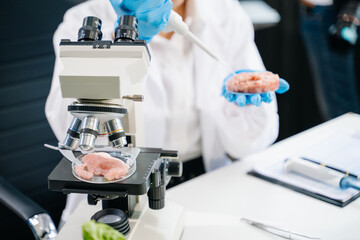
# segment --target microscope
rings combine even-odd
[[[117,229],[125,235],[128,240],[149,239],[179,239],[183,228],[184,211],[182,207],[176,204],[165,204],[165,187],[172,176],[179,177],[182,173],[182,163],[175,160],[178,156],[177,151],[168,151],[156,148],[146,148],[144,140],[144,119],[142,105],[143,98],[141,81],[147,73],[151,57],[146,42],[138,39],[137,19],[132,16],[122,16],[119,20],[119,26],[115,29],[114,40],[102,40],[101,19],[91,16],[84,18],[83,24],[78,33],[78,41],[61,40],[60,47],[60,58],[64,68],[59,75],[62,97],[76,99],[68,108],[68,112],[73,116],[73,120],[67,132],[66,138],[59,146],[64,157],[48,177],[48,185],[50,190],[63,192],[64,194],[75,193],[88,194],[88,204],[95,205],[101,200],[103,210],[93,215],[95,220],[111,218],[117,211],[121,211],[121,223]],[[120,159],[129,164],[132,170],[124,178],[114,181],[108,181],[101,177],[86,181],[77,176],[74,170],[75,163],[68,161],[72,154],[76,158],[94,152],[108,152],[120,155]]]

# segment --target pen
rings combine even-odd
[[[360,182],[357,178],[351,177],[343,173],[331,169],[315,163],[311,161],[308,161],[298,157],[294,157],[286,160],[284,168],[288,172],[293,172],[325,183],[331,185],[338,187],[342,189],[352,188],[360,190]]]
[[[354,177],[355,178],[360,179],[360,176],[343,170],[330,166],[308,158],[302,157],[300,158],[310,162],[317,164],[330,169],[340,172],[348,176]]]
[[[297,233],[294,232],[289,230],[285,230],[280,228],[265,224],[255,221],[245,218],[241,218],[240,220],[251,225],[270,233],[287,239],[298,239],[300,236],[300,238],[311,239],[321,239],[317,237],[312,237]]]

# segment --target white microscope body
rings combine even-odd
[[[146,75],[150,62],[150,57],[146,47],[141,45],[137,46],[111,45],[110,48],[105,47],[94,49],[92,45],[77,46],[69,45],[60,45],[60,55],[61,61],[64,67],[59,76],[60,80],[61,90],[63,98],[73,98],[78,99],[78,104],[94,105],[95,106],[101,105],[118,108],[122,108],[127,110],[127,114],[124,114],[121,120],[126,135],[132,137],[131,143],[137,146],[145,146],[144,137],[144,128],[142,102],[142,90],[141,79]],[[110,112],[106,113],[93,111],[91,115],[96,117],[100,120],[99,129],[100,133],[104,129],[103,124],[108,121],[114,118],[114,114]],[[87,114],[71,113],[82,120]]]
[[[107,137],[112,148],[122,149],[131,144],[131,148],[136,147],[145,147],[143,105],[142,88],[141,81],[147,73],[150,62],[150,55],[145,41],[137,40],[137,20],[130,16],[125,16],[120,19],[119,27],[115,31],[115,41],[101,41],[101,20],[95,17],[88,17],[84,19],[83,27],[79,31],[79,41],[62,40],[60,46],[60,57],[63,67],[59,77],[62,95],[63,98],[77,99],[73,104],[69,105],[68,110],[74,117],[63,145],[70,150],[81,150],[84,154],[96,150],[95,140],[99,137]],[[153,239],[161,240],[170,239],[176,240],[180,238],[182,232],[184,219],[184,211],[182,207],[174,203],[169,203],[164,208],[164,199],[155,204],[147,206],[148,201],[145,193],[128,199],[135,202],[135,206],[127,212],[129,214],[130,230],[126,237],[128,240]],[[89,194],[94,190],[91,186],[87,192],[88,185],[69,179],[64,180],[55,170],[49,177],[49,188],[55,191],[72,192],[66,189],[70,186],[78,186],[81,191]],[[146,166],[147,178],[142,176],[144,182],[137,187],[148,194],[150,203],[150,196],[144,186],[152,188],[154,183],[153,172],[149,173],[148,168],[160,168],[162,161],[152,161],[161,163]],[[136,189],[127,182],[123,186],[120,181],[112,190],[123,189]],[[68,221],[79,225],[76,231],[81,231],[82,221],[89,221],[88,216],[80,221]],[[69,226],[65,225],[58,239],[64,239]],[[104,192],[109,191],[110,187],[106,187]],[[165,196],[165,185],[162,190]],[[103,189],[98,187],[97,192]],[[143,162],[137,162],[139,166]],[[71,229],[75,229],[72,224]]]

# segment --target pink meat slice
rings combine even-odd
[[[84,179],[88,180],[92,179],[94,175],[93,173],[86,170],[85,171],[85,166],[83,165],[79,166],[76,166],[75,169],[75,173],[76,171],[77,175]]]
[[[102,169],[98,166],[101,161],[105,161],[112,158],[110,154],[103,152],[99,152],[97,153],[92,153],[85,155],[82,159],[83,164],[86,165],[87,170],[92,172],[97,175],[102,175],[103,171],[106,171],[106,169]]]
[[[80,176],[85,176],[84,179],[89,179],[90,174],[84,173],[85,171],[94,175],[104,176],[107,180],[114,180],[119,179],[127,174],[129,170],[129,166],[127,164],[120,160],[111,156],[110,154],[103,152],[99,152],[97,153],[92,153],[88,154],[82,158],[83,165],[81,169],[76,167],[75,169],[76,173]]]
[[[128,171],[128,168],[111,168],[113,169],[109,169],[104,175],[105,178],[109,180],[114,180],[119,179],[124,176],[125,176]]]

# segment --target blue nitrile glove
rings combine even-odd
[[[110,0],[110,4],[111,3],[118,17],[116,27],[118,24],[119,18],[124,15],[130,15],[135,16],[138,20],[139,39],[145,40],[148,42],[163,29],[166,25],[169,19],[170,13],[172,9],[172,0]]]
[[[261,94],[243,93],[238,93],[228,92],[226,88],[226,82],[232,78],[234,76],[231,74],[225,78],[223,83],[222,94],[229,102],[233,102],[242,107],[247,105],[249,104],[257,106],[260,106],[262,102],[269,103],[273,100],[275,96],[274,92],[267,92]],[[280,78],[279,85],[279,87],[275,92],[280,94],[284,93],[289,90],[290,86],[289,85],[284,79]],[[258,71],[248,70],[241,70],[234,72],[237,74],[243,72],[256,72]]]

